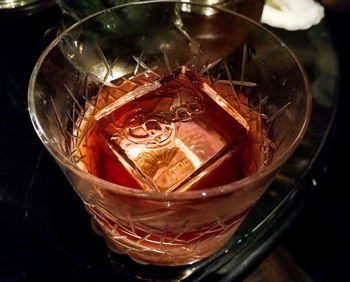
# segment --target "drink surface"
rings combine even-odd
[[[96,105],[87,109],[77,132],[78,137],[76,158],[78,164],[82,169],[108,181],[129,187],[147,190],[168,192],[201,189],[229,183],[243,178],[253,173],[262,165],[262,141],[260,116],[233,98],[238,97],[231,84],[216,82],[212,85],[204,79],[200,78],[182,66],[161,79],[154,71],[147,71],[127,79],[123,78],[115,81],[116,87],[104,87],[89,105]]]

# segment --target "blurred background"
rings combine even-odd
[[[128,274],[130,262],[122,263],[104,248],[104,242],[91,231],[89,218],[78,198],[36,136],[29,119],[26,102],[27,88],[31,72],[39,55],[61,29],[92,12],[112,5],[119,1],[59,1],[39,0],[17,1],[0,1],[0,33],[2,37],[0,47],[0,271],[0,281],[71,281],[75,280],[96,281],[121,281],[168,280],[164,278]],[[347,181],[349,150],[347,139],[349,91],[348,31],[350,20],[350,2],[345,0],[301,1],[267,0],[268,11],[261,18],[265,27],[280,36],[299,57],[320,95],[314,93],[316,116],[313,123],[314,128],[320,127],[323,137],[316,140],[314,158],[300,181],[300,186],[288,200],[288,205],[281,219],[268,227],[269,231],[260,244],[250,251],[249,257],[244,257],[238,267],[228,264],[202,276],[196,274],[186,277],[187,281],[347,281],[350,245],[350,211],[348,185]],[[265,1],[258,0],[219,2],[259,21]],[[168,271],[171,277],[177,277],[174,270]],[[319,111],[318,107],[323,107],[323,111]]]

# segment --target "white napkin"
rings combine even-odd
[[[318,24],[324,16],[324,8],[318,3],[313,0],[267,0],[264,8],[261,21],[264,23],[274,27],[283,28],[289,30],[303,30],[308,29],[312,26]]]

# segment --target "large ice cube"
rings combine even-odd
[[[138,180],[144,189],[158,191],[187,191],[191,185],[220,164],[222,160],[230,154],[230,150],[241,140],[245,137],[250,128],[244,118],[208,85],[197,76],[184,67],[177,69],[170,75],[160,80],[138,87],[99,112],[95,118],[101,132],[113,153]]]

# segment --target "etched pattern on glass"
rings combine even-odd
[[[154,256],[156,261],[166,261],[167,256],[171,261],[185,257],[201,258],[206,245],[210,250],[210,244],[216,244],[221,237],[231,236],[248,211],[243,209],[242,213],[231,218],[218,218],[206,229],[194,230],[191,224],[184,225],[181,229],[171,232],[164,232],[153,226],[151,222],[166,222],[170,211],[166,209],[155,210],[138,216],[136,211],[129,210],[122,214],[109,214],[107,204],[98,202],[96,206],[87,208],[104,232],[110,234],[112,239],[108,239],[110,247],[118,252],[129,254],[135,253],[134,259],[145,250]],[[106,59],[101,59],[106,65],[106,71],[102,79],[92,74],[86,73],[83,99],[78,101],[75,94],[68,87],[64,87],[71,98],[74,110],[70,113],[66,113],[72,124],[72,130],[65,129],[57,112],[53,99],[51,100],[59,127],[66,139],[65,143],[69,145],[62,149],[69,152],[73,160],[78,167],[93,174],[97,164],[93,154],[85,153],[94,145],[89,143],[89,135],[96,125],[95,115],[101,111],[127,95],[131,91],[151,85],[162,77],[156,66],[150,68],[140,58],[142,54],[138,57],[134,56],[135,66],[132,75],[109,81],[112,76],[114,63],[117,58],[109,65]],[[280,142],[277,144],[273,142],[273,125],[276,119],[286,111],[292,102],[291,101],[280,108],[275,109],[268,115],[265,106],[269,98],[269,93],[262,93],[254,102],[244,95],[245,88],[257,87],[256,83],[244,80],[245,61],[248,56],[243,54],[242,65],[242,72],[239,80],[232,79],[230,71],[224,59],[219,59],[201,68],[194,66],[195,60],[187,65],[191,69],[199,69],[198,74],[213,91],[220,94],[222,98],[235,108],[249,125],[249,130],[253,129],[265,136],[259,147],[264,153],[264,162],[267,164],[285,137],[279,138]],[[173,126],[165,126],[151,120],[141,128],[141,134],[150,125],[153,129],[150,135],[161,143],[173,139]],[[147,163],[151,158],[144,157],[144,169],[148,175],[155,175],[159,169],[152,168]],[[214,150],[218,150],[225,145],[225,141],[215,134],[205,137],[214,139],[217,143]],[[160,154],[161,161],[172,159],[176,154],[175,150],[169,150]],[[202,123],[197,123],[185,131],[194,135],[195,130],[200,132],[203,128]],[[91,84],[98,85],[99,90],[92,100],[89,91]],[[178,66],[170,66],[165,52],[162,53],[168,70]],[[213,76],[213,69],[219,67],[225,71]],[[172,249],[168,246],[183,246],[182,251]],[[170,99],[170,104],[177,103],[177,99]],[[101,194],[104,199],[109,199],[105,195]],[[101,47],[99,53],[103,54]],[[180,110],[179,116],[183,115]]]

